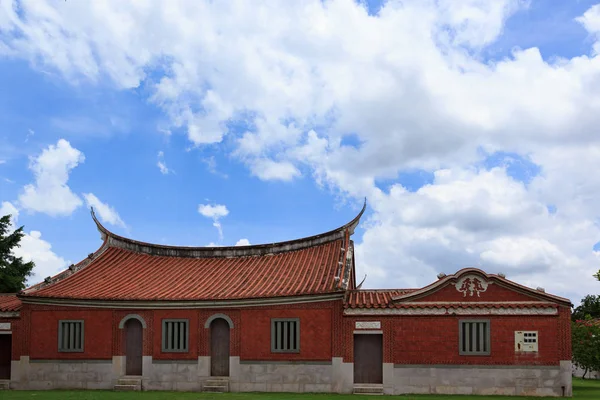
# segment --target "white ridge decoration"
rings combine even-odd
[[[467,297],[467,294],[472,297],[475,293],[479,298],[481,293],[485,292],[491,282],[489,282],[476,275],[467,275],[460,278],[455,284],[456,290],[463,293],[463,297]]]

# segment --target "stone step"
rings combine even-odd
[[[353,392],[354,394],[373,395],[383,395],[383,385],[381,384],[362,384],[358,385],[354,385]]]
[[[141,385],[141,379],[137,378],[120,378],[119,380],[118,378],[117,384],[122,385]]]
[[[209,379],[203,382],[206,385],[216,386],[223,385],[227,385],[229,384],[229,380],[219,379]]]
[[[203,391],[206,392],[217,392],[224,393],[229,391],[228,388],[228,384],[227,386],[223,386],[219,385],[220,386],[203,385]]]
[[[119,391],[138,391],[141,389],[139,385],[128,385],[118,384],[114,386],[114,390]]]
[[[0,380],[0,390],[9,390],[10,388],[10,381],[6,380]]]

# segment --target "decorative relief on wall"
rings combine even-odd
[[[479,298],[481,293],[485,292],[491,283],[480,277],[475,275],[467,275],[460,278],[455,284],[456,290],[462,293],[464,298],[468,296],[472,297],[475,295]]]
[[[381,322],[379,321],[359,321],[355,323],[356,330],[357,329],[381,329]]]
[[[11,323],[0,323],[0,330],[10,330],[11,328]]]

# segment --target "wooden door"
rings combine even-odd
[[[126,365],[126,375],[138,376],[142,376],[142,359],[143,337],[143,328],[141,323],[139,320],[131,318],[125,322],[125,343]]]
[[[10,379],[11,365],[12,336],[11,334],[0,334],[0,379]]]
[[[354,334],[354,383],[383,384],[383,343],[381,334]]]
[[[230,339],[230,331],[229,324],[223,318],[218,318],[212,321],[210,328],[211,346],[211,376],[229,376]]]

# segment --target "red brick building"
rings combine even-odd
[[[491,275],[477,269],[464,269],[451,276],[440,274],[434,283],[421,289],[363,290],[356,285],[352,235],[364,210],[352,222],[330,232],[297,240],[264,245],[207,248],[163,246],[134,241],[111,233],[95,220],[104,242],[96,252],[59,274],[16,295],[0,295],[0,383],[14,389],[91,388],[200,391],[205,390],[318,392],[455,393],[571,396],[570,300],[512,283],[502,275]]]

